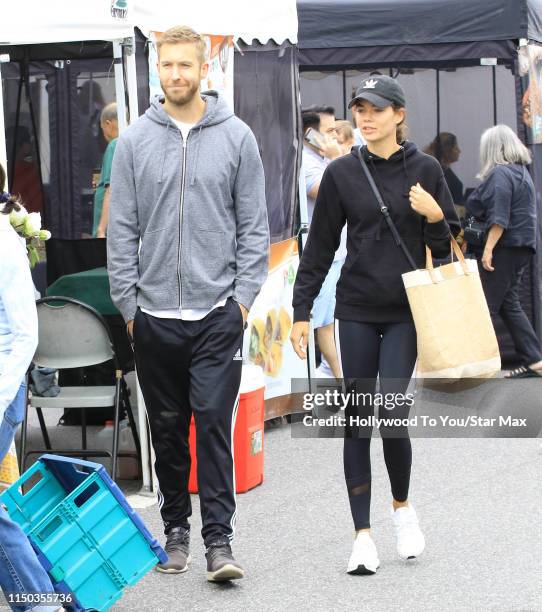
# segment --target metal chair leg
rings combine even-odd
[[[123,400],[133,437],[137,455],[140,463],[141,461],[141,447],[136,425],[131,405],[125,380],[123,378],[121,383],[122,387],[122,392]]]
[[[25,406],[24,417],[21,430],[20,450],[19,459],[20,473],[24,473],[24,469],[26,457],[27,428],[28,417],[29,395],[29,389],[27,385],[26,401]]]
[[[38,418],[45,446],[49,451],[52,448],[45,423],[42,410],[40,407],[36,407],[36,411]]]
[[[82,407],[81,412],[81,421],[82,433],[81,431],[82,439],[82,448],[83,450],[87,450],[87,428],[86,409]]]
[[[115,406],[114,425],[113,439],[112,458],[111,477],[113,481],[116,481],[116,473],[118,450],[119,428],[120,407],[121,395],[121,384],[122,372],[120,372],[120,376],[117,372],[116,379]]]

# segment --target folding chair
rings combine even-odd
[[[44,452],[72,456],[89,457],[105,456],[111,458],[111,476],[115,481],[118,451],[120,408],[121,402],[126,410],[134,440],[138,457],[141,461],[141,448],[124,378],[114,347],[110,330],[105,320],[95,309],[84,303],[72,298],[59,296],[49,296],[36,301],[38,315],[39,333],[38,345],[33,361],[35,365],[57,369],[85,367],[112,360],[115,371],[115,385],[107,386],[91,386],[61,387],[58,395],[54,397],[31,396],[30,405],[36,408],[46,448],[26,452],[28,413],[27,405],[21,435],[21,470],[23,472],[27,456]],[[80,408],[82,412],[82,448],[78,450],[68,449],[52,449],[42,413],[43,408]],[[86,410],[90,408],[114,406],[114,429],[112,451],[87,449]]]

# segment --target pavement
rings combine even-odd
[[[379,438],[372,440],[372,531],[382,565],[375,576],[349,576],[345,572],[353,537],[353,531],[342,470],[342,443],[341,439],[292,438],[291,426],[284,419],[280,425],[265,429],[265,477],[262,485],[237,497],[238,517],[234,554],[246,569],[246,579],[223,586],[206,582],[198,496],[193,496],[192,539],[192,563],[187,574],[166,575],[151,571],[111,609],[121,611],[239,611],[326,610],[386,612],[393,610],[433,611],[533,612],[542,610],[542,531],[540,524],[542,501],[542,439],[414,438],[410,498],[417,511],[427,542],[425,553],[416,561],[404,562],[397,557],[390,515],[390,489]],[[137,510],[151,532],[163,542],[161,521],[156,503]],[[52,441],[73,439],[76,428],[53,426]],[[120,482],[128,496],[138,490],[138,481]],[[39,428],[30,427],[29,444],[39,443]],[[58,415],[48,415],[46,421],[55,425]]]

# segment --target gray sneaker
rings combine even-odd
[[[191,561],[191,557],[189,551],[190,531],[182,527],[172,527],[168,533],[165,546],[165,550],[168,556],[168,560],[164,563],[160,563],[156,565],[156,571],[164,573],[183,573],[188,570],[188,566]]]
[[[244,571],[240,564],[233,557],[230,545],[225,541],[218,541],[209,546],[205,554],[207,561],[207,580],[213,582],[220,582],[244,578]]]

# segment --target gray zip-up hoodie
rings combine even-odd
[[[209,91],[202,95],[206,102],[204,117],[192,129],[184,143],[181,133],[164,110],[161,99],[155,98],[147,112],[123,132],[118,141],[112,166],[110,204],[107,244],[111,297],[127,322],[133,319],[138,306],[151,310],[182,308],[209,308],[229,295],[249,309],[267,276],[269,234],[265,199],[263,167],[255,138],[249,127],[235,116],[217,92]]]

